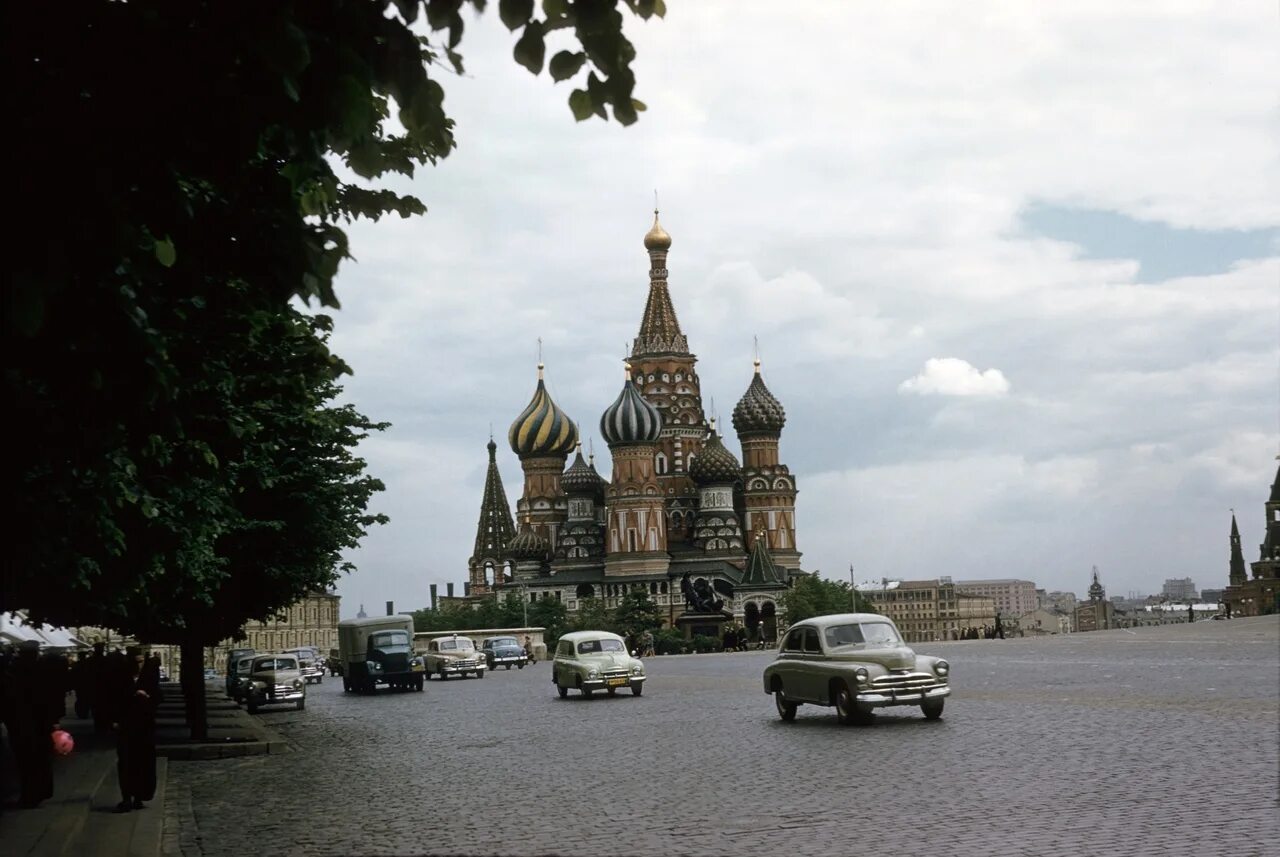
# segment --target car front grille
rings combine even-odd
[[[282,696],[294,692],[295,689],[291,685],[285,684],[275,684],[273,690],[273,695],[278,696]]]
[[[627,678],[631,675],[628,669],[615,669],[613,670],[609,670],[602,673],[602,677],[606,679],[621,678]]]
[[[456,660],[451,662],[450,666],[456,669],[465,670],[474,669],[478,664],[477,660],[469,659],[464,660]]]
[[[904,671],[896,671],[884,676],[878,677],[872,680],[871,687],[872,691],[893,690],[919,690],[932,688],[944,684],[937,677],[929,673]]]

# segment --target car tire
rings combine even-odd
[[[616,696],[617,688],[613,687],[609,687],[607,690],[607,694],[610,698]]]
[[[510,664],[506,664],[505,667],[508,672],[511,668],[511,666]]]
[[[525,664],[521,663],[517,665],[519,670],[520,668],[521,670],[524,668]]]
[[[631,687],[631,691],[633,696],[638,697],[642,695],[643,689],[643,684],[633,684]]]
[[[945,699],[937,699],[935,700],[929,700],[921,704],[922,713],[928,720],[937,720],[941,718],[944,709]]]
[[[297,711],[303,711],[305,708],[305,698],[297,700],[295,707]]]
[[[859,721],[856,697],[846,682],[841,681],[834,681],[832,689],[832,701],[835,705],[838,722],[842,725],[852,725]]]
[[[787,700],[781,687],[774,691],[775,704],[778,714],[783,721],[790,722],[795,720],[798,707],[797,703],[791,702]]]
[[[414,688],[416,692],[421,692],[424,690],[424,686],[425,676],[418,676],[415,680],[414,684]]]
[[[438,676],[441,681],[447,681],[447,675],[442,668]]]
[[[563,699],[568,696],[568,688],[564,686],[557,683],[556,687],[559,697]]]
[[[477,678],[483,679],[487,670],[477,670],[476,673]]]
[[[351,692],[351,684],[349,680],[344,677],[343,680],[343,688],[344,692]]]

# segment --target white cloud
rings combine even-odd
[[[947,357],[927,359],[922,371],[914,377],[903,381],[898,388],[899,392],[923,395],[968,396],[988,397],[1005,395],[1011,387],[1001,371],[994,368],[980,371],[963,359]]]

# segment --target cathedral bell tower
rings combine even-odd
[[[532,532],[545,541],[550,551],[555,551],[560,531],[567,516],[567,504],[560,482],[568,453],[574,449],[578,439],[577,427],[554,402],[545,387],[543,363],[539,363],[537,369],[537,385],[531,401],[510,427],[508,437],[511,448],[519,458],[525,477],[523,495],[516,505],[521,521],[527,521]]]
[[[631,378],[630,365],[627,365],[623,388],[617,399],[601,416],[600,429],[613,458],[613,479],[606,491],[607,507],[605,577],[639,574],[664,574],[670,565],[664,502],[654,460],[660,446],[662,423],[658,409],[643,398]]]
[[[698,490],[688,473],[689,465],[701,450],[707,427],[700,394],[700,380],[695,370],[696,358],[689,350],[686,336],[682,333],[668,288],[667,256],[671,245],[671,237],[660,224],[656,209],[654,223],[643,240],[650,262],[648,297],[638,334],[634,339],[629,364],[633,372],[635,384],[645,399],[659,410],[662,426],[654,459],[654,463],[669,525],[668,539],[672,544],[691,541],[696,514]]]
[[[473,594],[482,594],[488,592],[493,584],[500,581],[504,565],[508,558],[506,551],[507,545],[516,534],[510,509],[496,461],[497,445],[491,437],[488,443],[488,467],[474,548],[468,566],[470,587]]]
[[[795,538],[795,500],[797,493],[795,482],[786,465],[779,463],[779,439],[786,420],[784,408],[767,388],[761,376],[760,361],[755,359],[753,380],[733,411],[732,420],[743,449],[743,480],[745,515],[743,529],[748,535],[748,548],[759,538],[767,539],[767,547],[777,563],[789,570],[799,570],[800,557]]]

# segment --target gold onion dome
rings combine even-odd
[[[741,478],[741,467],[737,459],[723,444],[715,428],[715,421],[712,420],[710,433],[701,451],[695,458],[689,469],[689,475],[698,485],[706,485],[735,482]]]
[[[622,391],[614,402],[602,415],[600,422],[601,434],[609,446],[656,442],[660,437],[662,426],[660,413],[656,407],[644,399],[631,379],[631,368],[629,363],[626,367],[626,378]]]
[[[514,560],[538,560],[545,559],[548,553],[548,544],[546,540],[536,534],[526,521],[519,531],[506,546],[506,551]]]
[[[604,480],[595,469],[593,465],[584,459],[581,452],[581,444],[579,443],[576,452],[575,459],[561,477],[561,485],[566,494],[584,495],[589,494],[598,494],[603,490]]]
[[[733,410],[732,421],[735,429],[739,436],[757,434],[779,434],[785,424],[785,412],[781,404],[766,387],[760,373],[760,362],[757,358],[754,362],[754,376],[747,390]]]
[[[655,208],[654,215],[655,213],[654,223],[652,227],[644,237],[644,245],[647,250],[667,250],[670,248],[672,241],[671,237],[661,225],[658,219],[658,212]]]
[[[531,401],[511,425],[508,436],[510,445],[514,453],[520,457],[567,455],[574,447],[578,439],[578,428],[554,402],[546,390],[543,378],[543,364],[539,363],[537,387]]]

